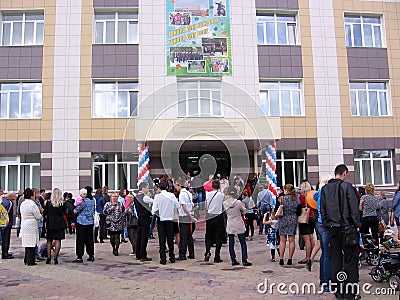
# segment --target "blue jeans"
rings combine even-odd
[[[243,233],[237,235],[239,239],[241,245],[242,263],[248,262],[247,261],[247,247],[245,237],[245,233]],[[228,234],[229,240],[229,251],[232,263],[235,262],[236,262],[236,256],[234,248],[235,238],[234,239],[235,235],[233,234]]]
[[[264,215],[266,212],[270,212],[270,208],[268,205],[264,205],[260,207],[261,213],[259,225],[259,236],[261,233],[262,235],[265,227],[265,234],[267,234],[269,230],[270,226],[271,225],[265,225],[264,227],[263,220]]]
[[[205,210],[205,208],[203,196],[203,192],[201,190],[200,192],[196,192],[198,198],[197,202],[198,200],[199,209],[201,210]]]
[[[318,221],[316,224],[316,228],[320,243],[322,253],[320,259],[320,283],[323,284],[325,283],[328,284],[331,278],[331,269],[330,248],[329,241],[330,241],[328,229],[323,226]]]
[[[156,221],[156,215],[152,215],[151,220],[149,231],[149,237],[153,236],[153,232],[155,227]]]

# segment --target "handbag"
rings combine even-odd
[[[304,207],[301,208],[301,213],[298,217],[297,219],[298,223],[303,224],[308,224],[309,220],[309,209],[310,209],[307,205],[307,200],[306,202],[306,207],[302,208]]]
[[[99,227],[100,223],[100,214],[97,212],[95,212],[94,219],[94,227]]]
[[[278,208],[276,213],[275,214],[276,218],[277,216],[278,218],[283,216],[283,198],[281,195],[280,200],[280,206]]]
[[[384,232],[386,229],[386,225],[383,219],[381,218],[380,217],[379,228],[379,233],[384,233]]]

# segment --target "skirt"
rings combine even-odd
[[[65,229],[57,229],[55,230],[47,230],[46,238],[49,240],[61,240],[65,239]]]

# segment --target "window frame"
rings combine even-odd
[[[260,43],[258,39],[258,33],[257,35],[257,45],[268,45],[283,46],[281,45],[292,46],[301,45],[299,35],[300,31],[299,30],[299,22],[298,11],[278,11],[280,12],[272,11],[257,11],[256,20],[256,24],[257,28],[260,22],[263,24],[263,43]],[[279,43],[278,27],[278,23],[285,23],[286,32],[286,39],[287,43],[283,44]],[[273,23],[274,25],[275,43],[272,44],[268,43],[267,36],[267,32],[266,23]],[[293,44],[290,43],[288,27],[288,24],[295,24],[295,40],[294,38],[295,43]],[[291,15],[296,19],[293,21],[278,21],[278,17],[284,15]],[[271,16],[272,14],[274,19],[273,21],[258,21],[259,17],[267,16]],[[258,27],[256,31],[258,32]]]
[[[6,47],[32,46],[44,45],[44,11],[25,11],[21,12],[22,20],[14,21],[5,21],[4,18],[9,13],[15,14],[19,12],[6,11],[1,13],[1,46]],[[25,44],[25,31],[26,23],[34,23],[33,36],[33,44]],[[21,44],[13,44],[13,39],[14,23],[22,23],[21,34]],[[4,24],[10,24],[10,31],[9,44],[7,45],[4,44]],[[37,43],[37,29],[38,23],[43,24],[43,32],[42,43]],[[26,20],[26,14],[39,15],[43,15],[43,20]]]
[[[197,115],[189,115],[189,99],[188,95],[189,91],[195,91],[195,89],[179,89],[179,81],[177,90],[179,96],[179,92],[186,91],[185,104],[185,115],[179,115],[179,103],[181,102],[178,95],[177,115],[179,118],[191,117],[196,118],[219,118],[224,117],[224,113],[223,104],[221,100],[221,94],[222,96],[221,89],[223,87],[217,88],[209,88],[207,89],[201,88],[201,83],[208,82],[213,82],[211,83],[219,82],[222,86],[222,82],[216,81],[196,80],[198,81],[181,81],[184,82],[197,82]],[[209,91],[210,96],[209,100],[210,115],[201,115],[201,91]],[[214,115],[214,109],[213,102],[216,101],[212,96],[213,92],[219,92],[219,97],[220,115]]]
[[[369,182],[364,182],[364,174],[363,161],[369,161],[371,165],[370,167],[371,173],[371,183],[377,186],[393,186],[395,181],[394,176],[394,164],[393,157],[394,157],[392,149],[370,150],[358,149],[354,151],[354,172],[356,172],[355,166],[357,161],[359,164],[360,175],[359,173],[360,184],[356,182],[357,174],[354,175],[355,184],[360,185],[365,185]],[[375,184],[375,177],[374,162],[376,161],[380,161],[382,170],[382,180],[383,184]],[[393,181],[389,183],[385,183],[384,172],[384,162],[390,162],[391,179]],[[377,158],[373,157],[373,151],[389,151],[390,157],[381,158],[381,157]],[[356,158],[356,151],[360,151],[369,152],[369,158]]]
[[[119,183],[118,170],[118,166],[121,165],[123,170],[125,165],[129,171],[131,166],[136,166],[136,174],[131,174],[131,172],[127,172],[126,176],[127,184],[126,189],[131,190],[135,190],[139,187],[131,187],[130,184],[132,175],[138,177],[138,171],[139,161],[118,161],[118,155],[121,155],[121,153],[92,153],[92,185],[96,190],[95,181],[95,166],[102,166],[101,183],[100,189],[101,188],[106,185],[110,186],[110,184],[106,184],[106,165],[114,165],[114,187],[117,188]],[[114,154],[114,161],[102,162],[95,162],[93,157],[97,154],[106,154],[110,155]],[[110,189],[110,192],[119,191],[119,189]],[[121,184],[121,188],[123,188]]]
[[[300,80],[284,80],[280,79],[278,80],[266,80],[260,81],[259,85],[260,101],[259,106],[260,104],[260,116],[279,117],[305,117],[305,107],[304,96],[303,81],[299,79]],[[271,110],[270,91],[278,91],[279,103],[279,115],[272,115]],[[282,91],[290,91],[290,115],[284,115],[282,108]],[[293,94],[295,92],[299,92],[300,98],[300,114],[298,115],[293,114],[293,110],[294,106],[293,104],[294,99]],[[297,83],[299,87],[298,89],[282,89],[282,84],[291,83]],[[264,83],[269,83],[278,84],[278,89],[262,89],[262,84],[266,84]],[[264,103],[269,106],[267,108],[268,112],[265,114],[263,107],[261,94],[267,94],[267,103]]]
[[[43,111],[43,87],[42,82],[6,82],[2,81],[4,82],[0,82],[0,106],[2,99],[2,95],[7,95],[7,109],[6,113],[7,117],[2,119],[1,115],[1,107],[0,110],[0,120],[10,120],[33,119],[41,119]],[[34,117],[34,102],[36,93],[39,93],[38,91],[34,90],[27,90],[23,89],[23,84],[40,84],[40,109],[41,108],[40,112],[40,116]],[[31,99],[31,117],[22,117],[22,104],[23,92],[32,92]],[[10,118],[10,93],[18,91],[18,118]],[[2,90],[2,84],[18,84],[19,88],[18,90]]]
[[[354,80],[349,82],[350,106],[350,112],[352,117],[392,117],[392,105],[389,81],[384,80],[382,81],[360,81]],[[361,115],[360,110],[360,105],[359,92],[361,91],[365,91],[367,97],[367,101],[368,115]],[[378,109],[378,115],[371,115],[370,92],[376,92],[378,96],[377,95]],[[385,93],[386,97],[387,114],[383,116],[381,106],[380,97],[379,97],[381,93]],[[369,89],[370,84],[374,84],[375,83],[381,83],[385,84],[385,89],[381,90],[382,89]],[[352,93],[355,93],[356,99],[356,107],[357,113],[353,115],[352,104]],[[356,83],[365,84],[365,89],[351,88],[351,83],[358,84]]]
[[[384,31],[384,20],[383,15],[368,15],[364,14],[344,13],[344,21],[345,41],[346,47],[357,48],[355,47],[370,48],[386,48],[386,41]],[[372,28],[372,46],[366,46],[365,40],[364,25],[370,25]],[[361,40],[362,46],[357,46],[355,45],[354,24],[359,24],[361,28]],[[381,43],[381,46],[376,46],[376,42],[374,30],[374,27],[379,27]],[[364,18],[379,18],[379,23],[372,23],[364,22]],[[351,44],[348,43],[347,39],[347,35],[346,28],[348,24],[350,26]],[[350,22],[346,22],[346,18],[360,18],[360,23]]]
[[[21,155],[17,155],[19,156],[0,156],[3,157],[7,157],[11,159],[9,160],[0,160],[0,167],[4,167],[5,169],[5,181],[4,186],[5,192],[10,192],[9,185],[10,183],[9,166],[16,166],[17,168],[17,188],[14,192],[18,191],[19,190],[27,188],[22,186],[21,185],[21,167],[29,166],[29,187],[33,187],[33,168],[35,167],[39,167],[39,175],[41,170],[40,167],[40,162],[38,163],[22,163],[21,160]],[[38,155],[38,156],[40,160],[40,155]],[[39,179],[39,185],[40,183],[40,177]]]
[[[131,45],[135,45],[139,44],[139,15],[137,10],[131,11],[111,11],[95,10],[94,14],[93,23],[93,44],[100,45],[116,45],[114,44],[124,45],[128,44]],[[114,22],[114,42],[110,43],[106,43],[107,37],[107,30],[106,23],[112,21]],[[119,22],[126,22],[127,26],[126,37],[126,42],[123,43],[118,41],[119,37]],[[129,22],[136,22],[137,26],[136,25],[137,31],[136,33],[137,39],[135,42],[129,42]],[[102,23],[103,27],[102,42],[97,44],[96,39],[96,23]],[[103,13],[114,13],[114,19],[96,19],[96,13],[100,14]],[[136,19],[119,19],[119,13],[130,13],[136,15]]]
[[[130,81],[122,80],[113,81],[111,80],[104,80],[100,81],[92,81],[92,119],[120,119],[139,118],[139,84],[137,80]],[[107,92],[115,92],[115,107],[114,116],[105,116],[107,115],[99,116],[95,116],[95,109],[96,93],[100,93],[100,91],[96,92],[96,84],[114,84],[116,88]],[[124,117],[118,117],[118,92],[128,92],[127,106],[128,116]],[[136,92],[137,96],[137,100],[136,115],[131,115],[130,99],[129,96],[131,92]],[[118,86],[121,83],[129,83],[138,85],[136,89],[119,89]],[[105,93],[105,91],[102,92]]]

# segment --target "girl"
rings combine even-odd
[[[278,220],[274,219],[274,217],[269,215],[269,213],[265,213],[263,219],[263,224],[266,225],[271,225],[269,228],[267,237],[266,241],[269,246],[271,253],[271,262],[275,262],[275,250],[277,250],[279,256],[279,245],[278,224]]]

